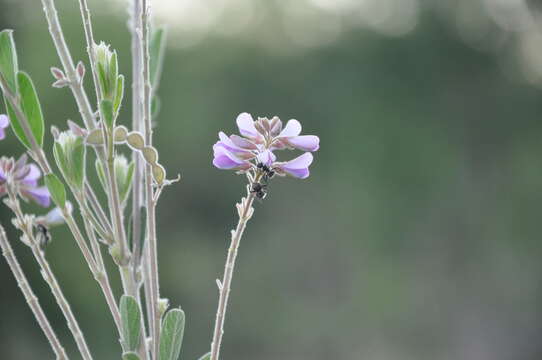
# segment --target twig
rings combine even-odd
[[[228,253],[224,271],[223,279],[219,288],[219,300],[211,348],[211,355],[210,360],[218,360],[223,333],[223,329],[226,311],[231,285],[235,262],[239,246],[246,224],[251,217],[254,210],[252,206],[254,200],[255,194],[250,192],[250,188],[247,188],[247,197],[242,199],[241,203],[237,204],[237,208],[239,216],[239,220],[236,229],[232,231],[232,237],[230,246]],[[259,177],[256,177],[255,181],[259,182]]]
[[[68,360],[65,350],[59,341],[55,333],[41,307],[37,298],[31,288],[25,275],[16,258],[12,248],[8,240],[3,227],[0,224],[0,247],[2,248],[2,252],[24,296],[26,301],[38,323],[45,335],[54,351],[57,360]]]

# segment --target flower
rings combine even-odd
[[[213,145],[214,156],[213,165],[220,169],[236,170],[241,173],[250,171],[261,172],[263,165],[268,169],[281,176],[288,175],[303,179],[309,177],[309,167],[313,160],[312,152],[319,150],[319,137],[314,135],[301,135],[301,124],[296,119],[289,120],[283,129],[282,122],[278,117],[269,118],[259,118],[256,122],[249,113],[242,113],[235,119],[241,136],[235,135],[227,136],[224,132],[219,132],[219,141]],[[292,160],[284,162],[278,162],[274,150],[295,149],[306,151],[302,155]]]
[[[7,194],[7,187],[9,186],[15,189],[19,195],[27,202],[30,198],[43,207],[48,207],[50,204],[50,195],[48,189],[44,186],[38,186],[38,181],[41,176],[41,172],[35,164],[31,163],[27,164],[27,155],[22,155],[16,162],[13,158],[1,157],[0,160],[0,197],[1,197]]]
[[[9,118],[4,114],[0,114],[0,140],[4,139],[5,137],[5,130],[9,125]]]

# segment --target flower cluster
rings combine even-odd
[[[219,140],[213,147],[214,154],[213,165],[220,169],[232,169],[242,173],[260,168],[264,165],[278,175],[283,176],[288,175],[302,179],[309,177],[309,167],[313,160],[312,152],[319,149],[319,137],[312,135],[301,135],[301,124],[296,120],[289,120],[283,128],[282,121],[277,117],[269,118],[260,118],[255,122],[249,113],[242,113],[236,118],[237,125],[242,136],[234,135],[228,136],[222,132],[219,133]],[[296,149],[305,151],[305,153],[289,161],[283,162],[278,161],[274,151],[284,149]]]
[[[31,163],[27,163],[27,157],[25,153],[16,161],[12,158],[0,157],[0,197],[7,195],[7,186],[13,187],[22,198],[27,202],[30,198],[43,207],[47,207],[51,204],[49,190],[44,186],[38,186],[38,181],[41,176],[41,172],[35,164]]]

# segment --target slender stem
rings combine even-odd
[[[96,98],[101,100],[101,90],[99,85],[97,72],[96,69],[96,62],[93,47],[95,44],[93,37],[92,25],[90,17],[90,12],[86,0],[80,0],[80,10],[83,22],[83,24],[87,46],[87,52],[89,56],[94,83],[94,87],[96,92]]]
[[[149,276],[151,293],[150,302],[150,306],[153,318],[151,329],[153,345],[154,360],[158,358],[159,351],[161,315],[158,308],[158,303],[160,295],[159,284],[157,254],[156,219],[156,203],[153,192],[152,175],[152,170],[150,165],[146,163],[145,170],[145,196],[147,208],[147,235]],[[143,98],[143,111],[145,142],[147,146],[152,146],[151,102],[150,66],[149,43],[149,9],[147,0],[142,0],[141,19],[142,31],[141,42],[141,46],[143,53]]]
[[[96,124],[93,112],[82,82],[78,77],[76,71],[71,55],[63,35],[56,8],[55,7],[54,0],[42,0],[43,7],[46,19],[48,23],[50,33],[66,75],[69,81],[69,85],[78,106],[79,111],[85,125],[89,129],[93,129]]]
[[[222,283],[219,287],[219,300],[211,348],[211,355],[210,360],[218,360],[223,333],[223,329],[226,311],[231,285],[235,262],[239,246],[246,224],[251,217],[254,210],[252,206],[254,199],[254,193],[250,193],[250,188],[247,188],[247,197],[242,199],[241,203],[237,204],[237,208],[239,216],[239,220],[236,229],[232,231],[232,238],[226,261]],[[259,182],[259,177],[256,177],[255,181]]]
[[[23,233],[26,238],[34,256],[40,268],[44,279],[49,286],[51,291],[65,318],[79,350],[84,360],[93,360],[82,332],[69,304],[64,295],[53,272],[44,256],[44,252],[40,249],[39,244],[34,235],[32,230],[32,226],[25,218],[14,190],[10,185],[7,188],[9,199],[8,205],[17,217],[17,221],[16,225]]]
[[[57,360],[68,360],[65,350],[59,341],[44,312],[39,303],[38,299],[32,290],[24,273],[16,258],[12,248],[8,240],[3,227],[0,224],[0,246],[2,249],[2,253],[6,260],[24,296],[26,301],[38,323],[45,335],[54,351]]]
[[[94,191],[88,182],[85,182],[85,191],[86,197],[95,213],[96,213],[100,221],[100,223],[104,229],[108,234],[113,234],[112,228],[106,215],[101,205],[100,204]]]

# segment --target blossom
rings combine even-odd
[[[0,140],[4,139],[5,137],[5,130],[9,125],[9,118],[4,114],[0,114]]]
[[[319,137],[314,135],[300,135],[302,128],[300,122],[293,119],[288,121],[284,127],[281,120],[277,117],[269,118],[259,118],[256,122],[249,113],[242,113],[235,119],[241,136],[235,135],[227,136],[224,132],[219,132],[219,141],[213,145],[214,156],[213,165],[220,169],[231,169],[243,173],[248,171],[261,172],[262,165],[280,176],[288,175],[303,179],[309,177],[309,167],[314,159],[311,153],[319,149]],[[275,150],[294,149],[305,151],[305,153],[289,161],[283,162],[277,161]]]
[[[48,189],[44,186],[38,186],[38,181],[41,176],[41,172],[35,164],[31,163],[27,163],[27,156],[23,155],[16,161],[12,158],[0,157],[0,197],[6,195],[9,186],[17,191],[18,195],[22,197],[27,202],[30,198],[43,207],[48,207],[50,204],[50,195]]]

